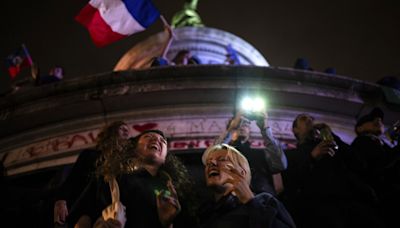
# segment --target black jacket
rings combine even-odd
[[[206,228],[270,228],[285,228],[296,227],[290,215],[286,210],[282,203],[281,203],[269,193],[262,193],[257,195],[251,200],[245,204],[241,204],[238,199],[238,198],[230,194],[222,198],[217,202],[211,202],[202,207],[200,219],[201,227]]]

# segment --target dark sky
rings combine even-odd
[[[244,1],[234,0],[200,0],[198,10],[206,26],[221,29],[232,33],[246,40],[262,53],[271,66],[292,67],[297,57],[307,57],[313,70],[322,71],[330,66],[336,68],[338,74],[372,82],[388,75],[400,76],[400,2],[392,0],[366,1],[345,0],[337,1],[293,1],[248,0]],[[62,65],[66,72],[65,78],[69,78],[111,71],[122,55],[138,42],[162,30],[162,24],[158,22],[145,31],[122,40],[103,48],[96,48],[91,41],[85,28],[72,19],[88,1],[82,0],[66,0],[62,1],[48,0],[33,1],[21,0],[3,2],[1,17],[2,28],[0,54],[3,59],[17,48],[21,43],[25,43],[29,50],[33,59],[45,73],[52,65]],[[173,14],[182,8],[184,0],[152,0],[169,21]],[[4,91],[11,84],[2,60],[0,75],[0,90]],[[19,77],[27,76],[29,72],[25,70]]]

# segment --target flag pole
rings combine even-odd
[[[164,26],[171,27],[167,21],[166,20],[164,16],[162,15],[160,15],[160,18],[163,23]]]
[[[23,51],[26,57],[31,68],[31,76],[35,81],[39,80],[38,76],[39,74],[39,70],[36,64],[34,64],[32,59],[25,44],[23,42],[22,47]]]
[[[173,29],[166,20],[163,15],[160,14],[160,18],[163,24],[165,29],[167,30],[168,34],[168,39],[161,52],[161,57],[165,59],[168,52],[173,39],[176,39],[176,35],[174,34]]]
[[[173,38],[176,39],[176,36],[174,32],[173,33],[173,28],[169,24],[163,15],[160,14],[160,18],[164,26],[168,28],[169,32],[170,31]]]
[[[31,57],[29,53],[27,48],[26,48],[25,44],[22,44],[22,48],[25,55],[28,61],[30,66],[34,65],[33,64],[32,58]]]

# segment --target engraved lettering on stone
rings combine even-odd
[[[166,129],[167,133],[172,135],[176,133],[176,127],[173,121],[172,123],[168,125]]]
[[[212,120],[212,122],[208,129],[208,132],[222,132],[223,130],[224,129],[220,127],[222,126],[219,126],[218,122],[214,120],[213,122]]]
[[[203,122],[197,123],[197,124],[193,122],[190,123],[190,128],[189,133],[202,132],[204,131]]]

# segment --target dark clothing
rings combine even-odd
[[[288,168],[283,174],[283,178],[285,189],[283,199],[299,227],[354,227],[354,224],[365,224],[364,220],[371,221],[366,223],[369,227],[380,227],[371,205],[375,202],[375,196],[373,191],[369,186],[365,184],[353,173],[347,167],[347,162],[350,158],[349,146],[343,142],[338,137],[334,136],[339,148],[333,157],[327,154],[318,160],[311,157],[311,152],[320,142],[319,140],[306,142],[297,146],[297,149],[286,151],[286,155],[288,160]],[[326,212],[321,209],[326,207]],[[361,211],[360,208],[367,208]]]
[[[264,149],[254,149],[250,147],[250,142],[247,140],[243,142],[239,140],[233,140],[232,137],[233,136],[232,132],[228,131],[223,132],[214,143],[215,144],[225,143],[234,147],[245,156],[249,163],[252,177],[250,186],[253,192],[258,193],[266,192],[275,195],[276,193],[273,183],[273,179],[272,174],[276,174],[281,172],[287,168],[287,161],[280,142],[273,137],[271,128],[267,127],[267,128],[260,129],[264,144]]]
[[[202,208],[200,217],[201,227],[206,228],[254,228],[258,227],[266,228],[270,227],[272,228],[295,227],[295,225],[289,214],[280,202],[270,194],[266,193],[262,193],[257,195],[251,200],[245,204],[241,204],[237,197],[230,194],[221,198],[218,202],[214,202],[207,204]]]
[[[352,152],[355,158],[352,166],[354,171],[359,175],[364,182],[372,187],[376,193],[381,207],[387,223],[388,227],[400,227],[400,222],[397,213],[400,203],[400,146],[398,145],[395,147],[391,148],[378,137],[373,135],[365,134],[356,137],[351,146]]]
[[[153,228],[162,227],[158,217],[155,190],[167,190],[166,181],[158,176],[153,176],[145,170],[141,170],[134,173],[121,175],[117,180],[119,185],[120,193],[120,201],[126,208],[126,215],[127,221],[124,228],[146,228],[150,227]],[[111,204],[111,195],[109,185],[101,179],[94,179],[91,184],[80,201],[80,205],[74,213],[79,215],[73,215],[75,220],[84,214],[89,215],[93,221],[96,221],[101,215],[102,210]],[[182,212],[174,219],[174,227],[193,227],[185,213],[187,211],[183,200],[179,200],[182,206]]]
[[[162,57],[155,57],[152,59],[151,66],[151,67],[164,66],[170,65],[169,64],[168,60]]]
[[[38,76],[38,78],[36,82],[37,85],[40,85],[49,84],[61,81],[62,80],[56,77],[57,76],[49,75],[41,75],[43,76]]]
[[[375,208],[373,208],[369,205],[358,201],[353,200],[332,198],[328,198],[323,200],[306,200],[296,209],[299,211],[292,212],[292,208],[286,207],[291,214],[298,228],[354,228],[358,227],[369,228],[384,228],[385,226]]]
[[[272,176],[269,165],[266,159],[265,152],[260,149],[254,149],[250,148],[250,143],[247,141],[244,143],[238,142],[234,142],[228,143],[241,152],[245,156],[249,163],[251,170],[252,177],[251,182],[251,188],[253,192],[258,193],[266,192],[271,194],[275,196],[276,194],[273,183]]]
[[[349,191],[349,185],[352,180],[349,180],[349,173],[344,159],[348,151],[343,149],[344,145],[339,145],[339,149],[332,158],[327,154],[318,160],[311,157],[311,152],[321,141],[316,141],[314,142],[307,142],[300,145],[295,149],[286,151],[286,155],[288,159],[288,169],[283,173],[285,188],[288,193],[296,195],[295,198],[300,197],[298,196],[309,198],[329,198],[333,197],[338,198],[351,198],[354,192]]]
[[[380,197],[384,197],[386,190],[393,189],[400,189],[399,161],[400,157],[400,146],[398,145],[393,148],[390,147],[376,136],[370,135],[361,135],[356,137],[351,146],[352,152],[355,158],[354,162],[352,166],[354,171],[367,183],[372,186]]]
[[[56,196],[56,200],[66,200],[69,207],[71,207],[81,194],[90,181],[91,176],[93,176],[95,171],[95,164],[97,159],[100,154],[99,150],[91,149],[87,149],[82,151],[79,155],[68,176],[65,181],[60,188]]]

